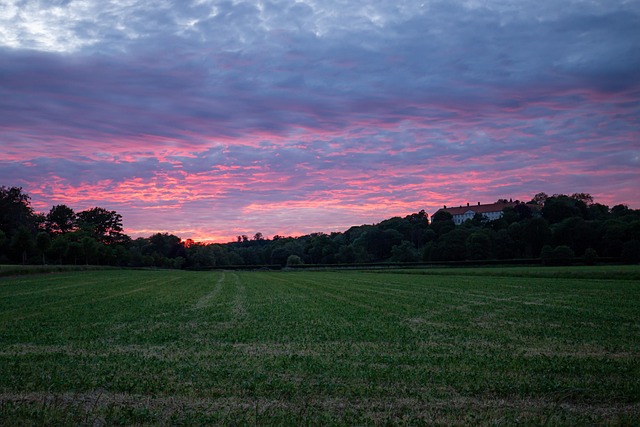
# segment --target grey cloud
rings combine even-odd
[[[518,168],[533,168],[555,160],[564,164],[620,166],[629,169],[634,166],[631,135],[637,135],[640,81],[640,5],[636,2],[574,1],[502,2],[400,1],[298,2],[284,1],[259,2],[128,2],[60,2],[65,20],[51,20],[37,10],[40,2],[21,2],[22,14],[10,22],[0,22],[14,39],[0,39],[0,146],[13,156],[37,157],[29,168],[17,162],[0,164],[0,176],[8,180],[29,172],[56,173],[74,183],[139,176],[149,180],[156,172],[209,174],[235,165],[235,176],[250,177],[250,167],[283,174],[283,187],[269,190],[259,183],[222,194],[237,200],[304,200],[304,194],[347,187],[339,178],[326,179],[331,172],[382,178],[387,186],[414,185],[421,180],[410,173],[457,175],[469,169],[485,173],[493,170],[516,176]],[[94,151],[120,151],[140,153],[139,160],[117,163],[89,161]],[[28,25],[30,16],[52,23],[50,39],[39,41]],[[81,158],[44,161],[42,151],[71,148]],[[180,154],[170,157],[178,166],[152,159],[155,151],[176,145]],[[523,187],[546,191],[537,177],[517,179]],[[467,192],[462,184],[450,183],[444,190]],[[512,189],[509,184],[496,179],[493,186]]]
[[[30,159],[28,163],[16,162],[0,162],[0,176],[8,180],[11,176],[37,177],[44,181],[54,177],[60,178],[72,185],[79,186],[85,184],[92,184],[105,180],[110,180],[116,182],[133,178],[151,179],[158,171],[174,172],[174,166],[168,163],[160,162],[154,158],[146,158],[135,161],[124,162],[104,161],[96,161],[92,159],[75,159],[41,158]]]
[[[185,127],[195,132],[233,136],[254,130],[267,130],[282,133],[295,126],[315,128],[342,127],[359,115],[389,122],[411,115],[431,115],[439,112],[411,109],[410,105],[454,106],[458,109],[476,111],[493,102],[509,85],[522,89],[563,85],[575,87],[574,77],[583,76],[601,88],[635,84],[639,64],[621,53],[637,51],[639,42],[633,42],[638,15],[631,13],[578,19],[571,15],[543,22],[515,18],[502,23],[503,15],[485,10],[467,10],[453,3],[434,3],[427,13],[409,19],[389,22],[383,34],[361,26],[343,38],[301,36],[306,32],[289,29],[278,32],[267,28],[272,16],[289,13],[291,20],[309,19],[310,6],[300,5],[298,10],[269,2],[262,12],[252,4],[216,3],[217,14],[199,21],[205,41],[186,39],[176,34],[176,22],[169,21],[164,8],[155,9],[144,23],[126,22],[142,36],[128,44],[136,50],[122,56],[60,58],[3,52],[19,61],[8,67],[11,89],[6,100],[37,110],[53,122],[80,128],[79,111],[89,115],[90,128],[110,133],[155,133],[167,136],[180,136],[178,129]],[[585,35],[601,39],[600,46],[623,46],[605,56],[584,41]],[[179,8],[179,19],[186,20],[189,14],[205,14],[207,7]],[[501,98],[497,106],[520,105],[533,95],[525,93],[518,99]],[[34,90],[39,87],[46,102],[39,102]],[[21,96],[29,86],[30,97]],[[232,47],[225,39],[234,38]]]

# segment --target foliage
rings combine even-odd
[[[32,235],[26,226],[21,226],[13,236],[11,243],[11,248],[13,252],[20,255],[21,260],[22,264],[26,264],[27,258],[29,252],[33,246],[33,237]]]
[[[76,230],[78,218],[73,209],[65,205],[55,205],[46,216],[46,220],[45,222],[47,231],[53,235],[65,234]]]
[[[304,264],[303,260],[297,255],[293,255],[292,253],[287,259],[286,265],[290,267],[291,266],[296,266]]]
[[[575,256],[574,252],[569,246],[563,245],[558,246],[553,249],[550,245],[546,245],[542,248],[540,257],[544,265],[568,265],[572,264]]]
[[[567,218],[573,217],[586,218],[587,206],[584,201],[584,197],[578,198],[571,197],[564,195],[555,195],[546,199],[542,212],[543,217],[551,224],[557,223]]]
[[[95,239],[105,244],[119,244],[127,242],[128,238],[123,232],[122,221],[122,216],[116,212],[99,207],[95,207],[81,212],[77,215],[80,228],[86,231]]]
[[[34,232],[36,220],[35,215],[30,203],[30,196],[22,192],[22,188],[18,187],[9,187],[0,186],[0,231],[3,231],[8,238],[12,238],[21,229],[26,229]]]
[[[470,229],[458,227],[441,236],[442,237],[435,242],[432,252],[431,260],[438,261],[460,261],[466,259],[466,241],[471,233]]]
[[[398,245],[396,245],[392,248],[390,261],[395,262],[416,262],[420,261],[420,253],[414,245],[410,242],[405,240]]]
[[[621,257],[623,261],[630,263],[636,263],[640,262],[640,240],[630,240],[625,242],[621,253]]]
[[[245,266],[287,266],[290,256],[297,256],[306,265],[332,265],[336,264],[442,262],[542,259],[546,264],[559,262],[559,255],[552,252],[559,247],[567,247],[582,261],[591,264],[596,261],[636,263],[640,261],[640,210],[633,210],[624,205],[609,207],[595,202],[589,194],[579,193],[571,195],[537,193],[529,203],[518,203],[504,209],[502,217],[491,222],[481,214],[457,227],[450,213],[440,209],[430,217],[424,210],[402,217],[393,217],[376,224],[354,226],[345,231],[328,234],[320,232],[298,237],[274,236],[271,240],[259,232],[239,236],[232,242],[224,244],[210,244],[185,240],[170,233],[157,233],[145,238],[131,239],[123,233],[122,216],[116,212],[97,207],[76,213],[67,205],[56,205],[45,215],[35,213],[30,205],[30,197],[19,188],[0,188],[0,262],[29,263],[90,264],[140,267],[204,269]],[[542,248],[548,245],[551,249],[542,254]],[[42,232],[49,234],[50,245],[44,236]]]
[[[0,256],[4,255],[3,254],[3,247],[6,240],[6,235],[4,231],[0,230]]]
[[[491,240],[486,232],[482,231],[477,231],[468,236],[465,242],[466,250],[466,259],[473,260],[482,260],[492,258],[492,253]]]
[[[51,245],[51,238],[49,234],[45,232],[39,232],[36,236],[36,248],[40,251],[42,258],[42,265],[46,264],[45,254]]]
[[[584,258],[585,264],[591,266],[596,264],[598,257],[598,255],[595,249],[591,248],[587,248],[584,254]]]

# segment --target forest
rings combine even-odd
[[[579,193],[570,195],[537,193],[529,202],[516,201],[515,206],[506,207],[501,218],[491,221],[479,214],[460,225],[454,224],[451,214],[439,209],[431,218],[424,210],[402,217],[393,217],[376,224],[354,226],[343,232],[317,233],[296,237],[275,236],[267,238],[257,231],[253,236],[241,235],[232,242],[221,244],[200,243],[168,233],[157,233],[145,238],[132,239],[124,233],[122,215],[99,206],[78,212],[65,205],[55,205],[46,213],[38,213],[32,208],[29,196],[20,187],[1,187],[0,192],[0,264],[76,264],[187,269],[203,269],[221,267],[299,267],[321,265],[356,265],[429,263],[434,264],[539,262],[546,265],[579,263],[592,264],[605,262],[640,263],[640,211],[622,204],[611,207],[595,202],[589,194]]]

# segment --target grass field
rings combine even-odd
[[[113,267],[104,266],[82,265],[0,265],[0,277],[35,274],[52,273],[80,271],[113,269]]]
[[[401,271],[371,272],[206,272],[106,270],[0,278],[0,423],[7,425],[129,425],[133,424],[320,425],[522,424],[531,425],[601,424],[640,425],[640,283],[637,266],[624,268],[556,269],[547,274],[523,273],[524,269],[493,269],[491,275],[473,270],[439,272]]]

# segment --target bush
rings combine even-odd
[[[286,265],[289,266],[295,266],[304,264],[303,260],[297,255],[291,255],[287,258]]]
[[[541,250],[540,257],[543,265],[551,265],[553,260],[553,249],[554,248],[549,245],[544,245]]]
[[[563,245],[555,247],[557,248],[551,249],[550,245],[546,245],[542,248],[540,257],[543,265],[568,265],[572,264],[575,254],[573,250],[569,246]]]
[[[587,248],[585,251],[584,256],[584,261],[586,265],[595,265],[597,261],[598,255],[595,249],[591,248]]]
[[[400,245],[396,245],[392,247],[390,261],[397,262],[416,262],[420,260],[420,252],[416,249],[412,243],[407,241],[403,241]]]

